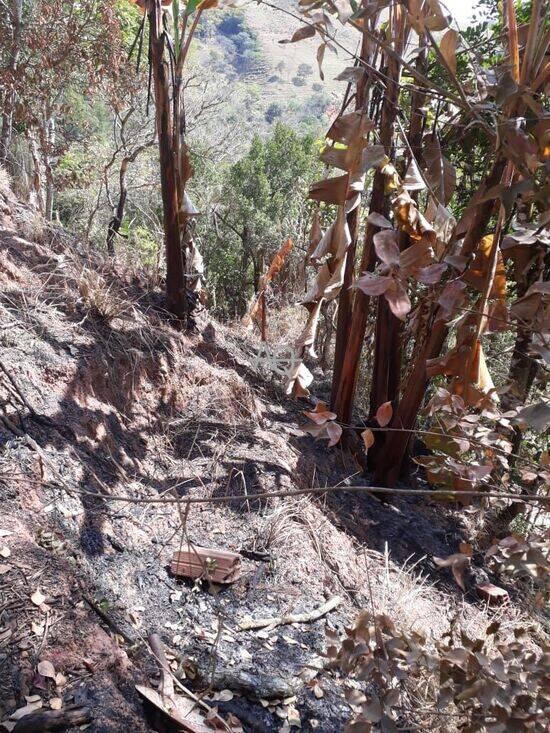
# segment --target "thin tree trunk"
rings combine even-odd
[[[29,193],[29,203],[37,208],[41,214],[45,214],[44,203],[44,196],[42,180],[40,155],[37,142],[34,131],[28,129],[26,135],[33,163],[32,180],[31,189]]]
[[[529,397],[530,392],[539,370],[539,363],[529,355],[533,343],[534,331],[529,325],[518,321],[515,341],[507,381],[511,387],[510,391],[502,395],[502,406],[505,411],[511,409],[519,403],[524,405]],[[518,283],[517,296],[522,298],[530,286],[540,278],[544,266],[542,253],[540,259],[522,283]],[[523,431],[515,426],[512,441],[512,454],[518,454],[520,450],[520,445],[523,438]],[[542,280],[547,281],[550,274],[550,268],[547,264],[546,270],[543,275]],[[515,465],[515,459],[513,455],[508,459],[511,466]]]
[[[55,119],[49,107],[45,111],[43,127],[40,132],[41,149],[46,183],[45,188],[45,196],[44,215],[47,221],[52,221],[53,217],[55,189],[53,171],[52,154],[55,143]]]
[[[374,416],[381,405],[389,401],[395,407],[399,398],[401,379],[404,326],[403,322],[393,315],[385,298],[381,297],[378,300],[378,310],[375,340],[374,365],[370,398],[370,415]],[[420,111],[426,101],[426,92],[422,89],[417,89],[412,93],[408,138],[411,153],[408,157],[407,166],[413,158],[419,162],[422,148],[423,116]],[[375,466],[382,452],[387,433],[379,433],[376,437],[376,442],[369,452],[369,464]],[[413,242],[406,232],[400,231],[398,238],[400,251],[407,249]],[[426,49],[419,54],[416,65],[420,73],[424,73],[426,64]],[[418,192],[413,192],[411,197],[417,204]],[[404,179],[406,172],[406,167],[401,173]]]
[[[266,343],[267,340],[267,318],[266,303],[265,290],[260,294],[261,302],[261,340]]]
[[[161,186],[162,191],[166,257],[166,296],[168,309],[179,318],[183,318],[186,313],[185,270],[185,253],[182,249],[178,217],[177,160],[174,154],[173,143],[173,123],[170,99],[170,71],[166,55],[167,51],[162,19],[162,9],[161,0],[153,0],[149,8],[149,20],[152,68],[154,84],[157,130],[159,147]]]
[[[127,194],[126,175],[130,158],[126,157],[122,160],[119,175],[119,196],[115,213],[108,225],[107,244],[107,251],[110,256],[114,256],[115,252],[115,240],[120,230],[124,216]]]
[[[359,220],[360,204],[347,215],[347,222],[351,239],[347,254],[343,282],[338,299],[338,306],[331,397],[331,405],[335,406],[336,403],[346,349],[348,344],[352,313],[353,301],[353,293],[351,289],[354,278],[355,261],[359,232]],[[367,108],[369,89],[369,76],[365,69],[362,79],[357,83],[355,106],[356,111],[364,112]],[[371,62],[367,34],[363,32],[360,56],[361,61]],[[362,6],[367,7],[368,0],[363,0]],[[322,352],[327,351],[327,343]],[[366,17],[363,22],[367,23]]]
[[[11,5],[11,11],[13,28],[11,52],[7,67],[7,71],[11,79],[11,86],[7,88],[3,96],[2,103],[3,108],[2,117],[2,122],[0,134],[0,163],[7,166],[9,162],[9,155],[13,126],[13,113],[15,105],[15,92],[13,88],[14,80],[19,60],[21,49],[22,23],[23,17],[23,0],[12,0]]]

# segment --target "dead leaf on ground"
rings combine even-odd
[[[318,402],[313,411],[304,411],[304,415],[314,422],[316,425],[321,425],[327,422],[327,421],[336,419],[337,415],[329,410],[328,407],[323,401]]]
[[[205,718],[197,708],[197,704],[193,699],[179,695],[164,700],[157,691],[142,685],[136,685],[135,688],[139,694],[143,697],[186,731],[190,733],[211,733],[212,729],[204,722]]]
[[[24,706],[14,711],[10,716],[10,720],[17,721],[26,716],[42,708],[42,699],[38,699],[31,702],[29,702]]]
[[[473,548],[471,544],[466,542],[462,542],[460,543],[459,544],[459,551],[463,554],[471,558],[473,555]]]
[[[226,702],[232,700],[235,694],[229,689],[225,689],[217,692],[212,695],[212,699],[216,701],[222,702]]]
[[[41,592],[38,588],[31,596],[31,600],[33,604],[37,605],[35,606],[40,606],[45,602],[46,598]]]
[[[55,679],[56,675],[56,671],[53,664],[47,660],[43,660],[37,665],[38,672],[41,676],[53,679]]]

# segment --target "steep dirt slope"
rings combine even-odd
[[[398,617],[403,625],[427,632],[442,634],[460,604],[465,622],[474,626],[487,620],[472,596],[463,603],[446,574],[436,573],[426,556],[450,554],[464,535],[459,514],[411,501],[385,506],[370,496],[333,493],[327,497],[279,496],[255,501],[250,494],[361,481],[340,451],[329,452],[299,431],[299,411],[253,369],[253,345],[210,322],[199,337],[175,332],[159,305],[159,294],[143,277],[90,256],[60,230],[37,229],[34,215],[4,194],[0,216],[0,505],[0,721],[25,703],[25,696],[48,705],[87,705],[92,713],[90,732],[153,730],[133,685],[158,680],[157,667],[145,639],[157,631],[174,656],[172,664],[187,685],[200,692],[225,715],[233,711],[246,731],[286,731],[300,719],[302,730],[341,731],[351,711],[343,696],[344,682],[334,675],[316,676],[325,646],[325,624],[341,630],[361,607],[370,606]],[[175,579],[168,570],[171,554],[185,541],[238,551],[243,555],[243,574],[233,586],[221,589]],[[241,621],[313,610],[338,595],[343,601],[322,620],[257,631],[239,631]],[[228,501],[194,504],[184,513],[172,502],[178,497],[239,497]],[[37,673],[40,661],[54,664],[56,680]],[[32,224],[42,243],[29,239]],[[418,566],[402,569],[410,555]],[[432,578],[420,577],[420,567]]]

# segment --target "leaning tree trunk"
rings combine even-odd
[[[154,84],[157,129],[160,160],[160,169],[166,254],[166,295],[168,309],[179,318],[184,318],[186,314],[185,269],[185,253],[181,244],[178,216],[178,190],[177,186],[178,172],[177,167],[178,163],[173,149],[174,133],[170,95],[170,70],[167,56],[168,52],[163,25],[161,0],[151,0],[148,10],[152,72]]]
[[[119,197],[113,216],[108,225],[107,242],[107,251],[110,256],[114,256],[115,252],[115,240],[120,231],[124,217],[128,191],[127,182],[127,173],[129,164],[135,162],[140,153],[154,143],[154,138],[137,147],[122,159],[119,172]]]

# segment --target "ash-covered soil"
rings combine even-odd
[[[0,231],[0,447],[0,721],[30,700],[48,706],[86,705],[92,713],[89,733],[156,730],[133,685],[156,685],[159,667],[147,644],[148,635],[157,631],[165,644],[173,671],[238,730],[253,731],[342,731],[351,712],[343,693],[350,683],[333,673],[323,673],[326,624],[341,631],[364,606],[397,616],[403,625],[440,636],[459,607],[466,624],[482,623],[486,617],[473,596],[463,600],[447,573],[435,570],[430,557],[453,553],[466,534],[461,513],[414,498],[385,505],[367,494],[332,493],[315,498],[288,495],[253,500],[250,495],[364,481],[357,466],[340,449],[328,450],[299,431],[301,406],[289,401],[254,368],[254,343],[210,322],[195,337],[176,332],[160,308],[158,293],[141,273],[93,258],[61,231],[49,232],[44,244],[21,237],[15,221],[26,213],[5,201]],[[173,552],[186,542],[243,553],[243,571],[236,583],[224,588],[173,578],[168,567]],[[239,631],[241,621],[311,611],[335,596],[343,601],[321,620],[252,631]],[[225,502],[192,504],[185,512],[173,501],[178,497],[226,497],[238,497]],[[52,662],[55,678],[37,673],[40,661]]]

